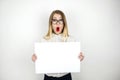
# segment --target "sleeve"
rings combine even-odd
[[[69,36],[67,39],[67,42],[76,42],[76,40],[73,36]]]
[[[44,38],[43,36],[40,40],[40,42],[46,42],[48,41],[44,39]]]
[[[67,42],[79,42],[81,41],[79,41],[72,36],[69,36],[67,40]],[[80,50],[81,50],[81,43],[80,44]],[[81,52],[81,51],[80,51],[80,52]]]

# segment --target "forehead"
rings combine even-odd
[[[55,13],[53,16],[53,18],[61,19],[63,17],[59,14]]]

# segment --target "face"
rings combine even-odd
[[[61,15],[59,14],[55,14],[53,15],[52,24],[52,28],[55,34],[57,34],[57,35],[62,33],[63,27],[64,27],[63,24],[63,20]]]

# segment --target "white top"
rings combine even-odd
[[[63,39],[62,34],[57,34],[59,35],[53,34],[52,33],[52,38],[48,40],[47,40],[43,38],[42,37],[41,42],[75,42],[75,39],[71,36],[70,36],[65,40]],[[56,77],[60,77],[66,75],[68,73],[49,73],[46,75]]]

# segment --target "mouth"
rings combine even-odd
[[[59,32],[60,30],[59,26],[58,28],[57,26],[56,31]]]

